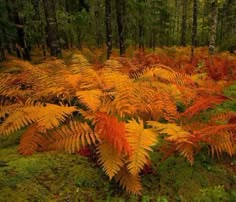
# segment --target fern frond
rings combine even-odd
[[[126,125],[126,135],[129,145],[130,143],[131,149],[131,154],[129,157],[127,168],[132,175],[137,175],[142,169],[149,159],[149,153],[147,152],[153,151],[151,147],[155,145],[157,142],[157,135],[154,130],[150,129],[144,129],[143,126],[143,121],[141,120],[138,122],[134,120],[130,120]]]
[[[80,91],[76,92],[76,95],[86,107],[94,112],[96,112],[98,110],[101,105],[101,97],[103,94],[103,92],[99,89],[94,89],[90,90]]]
[[[236,112],[224,112],[226,113],[221,113],[216,115],[211,118],[211,121],[216,122],[221,122],[232,123],[236,123]]]
[[[99,154],[99,158],[98,160],[101,165],[102,165],[105,172],[109,177],[110,179],[115,176],[115,175],[121,168],[124,164],[122,155],[118,152],[116,148],[114,148],[111,144],[107,142],[102,142],[98,147],[97,153]]]
[[[130,173],[129,172],[126,167],[123,167],[117,174],[115,177],[115,179],[122,187],[124,189],[129,193],[134,194],[140,195],[141,193],[142,187],[141,183],[141,179],[139,175],[134,175]]]
[[[34,124],[27,128],[27,129],[22,135],[20,141],[20,143],[18,147],[18,152],[23,155],[31,155],[36,152],[46,150],[47,147],[50,142],[46,134],[42,134],[38,132],[37,124]]]
[[[51,143],[48,147],[49,150],[64,150],[69,153],[71,153],[78,152],[81,148],[87,146],[85,145],[90,145],[95,144],[100,141],[99,136],[95,133],[93,131],[87,123],[83,123],[76,121],[72,121],[68,124],[67,124],[51,133]]]
[[[221,132],[217,133],[219,134],[213,135],[209,138],[208,137],[206,142],[209,144],[209,150],[210,150],[213,157],[214,157],[215,153],[218,158],[223,152],[226,152],[229,156],[233,156],[236,152],[235,147],[235,143],[233,139],[233,133],[230,131],[225,131]]]
[[[50,104],[48,104],[44,105],[39,103],[35,104],[36,103],[26,103],[26,104],[19,107],[8,116],[0,126],[0,134],[4,134],[7,135],[21,128],[29,125],[35,122],[37,122],[41,132],[45,132],[47,129],[51,129],[57,126],[62,122],[65,121],[66,117],[67,117],[75,111],[77,111],[78,110],[74,107],[61,106]]]
[[[95,122],[96,120],[95,132],[98,133],[103,141],[106,141],[112,145],[117,151],[120,155],[123,151],[124,153],[125,154],[130,154],[130,146],[126,138],[125,133],[125,123],[123,122],[119,122],[115,116],[110,116],[105,113],[98,113],[97,112]]]
[[[169,136],[165,139],[173,143],[173,145],[176,149],[176,150],[180,152],[180,154],[187,158],[187,159],[190,163],[192,166],[194,159],[194,155],[193,157],[196,148],[194,147],[198,147],[198,137],[192,134],[185,130],[181,127],[173,123],[163,124],[158,122],[148,121],[148,125],[152,127],[161,133],[167,134]],[[197,142],[196,143],[196,144],[193,143]]]
[[[218,95],[220,96],[212,96],[202,97],[196,100],[192,106],[187,109],[184,113],[180,114],[180,116],[185,117],[191,118],[195,115],[202,111],[207,109],[210,108],[214,107],[214,106],[222,103],[223,102],[228,99],[227,97]]]
[[[91,68],[91,64],[88,61],[83,55],[79,54],[74,54],[71,59],[71,61],[69,65],[70,69],[72,70],[72,72],[77,74],[82,72],[82,71],[86,69]]]

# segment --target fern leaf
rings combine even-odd
[[[120,169],[124,164],[123,162],[122,155],[120,155],[116,149],[110,143],[106,142],[104,142],[98,146],[98,150],[97,152],[99,155],[99,163],[102,165],[105,172],[109,177],[111,179]]]
[[[130,173],[129,172],[126,167],[123,167],[117,174],[115,177],[115,179],[122,187],[124,189],[129,193],[134,194],[140,195],[141,193],[142,187],[141,183],[141,179],[139,175],[134,175]]]
[[[123,151],[124,153],[125,154],[130,154],[130,146],[126,138],[125,133],[125,123],[123,122],[118,122],[117,118],[113,116],[110,116],[105,113],[97,113],[96,116],[96,124],[95,129],[96,133],[99,133],[102,140],[106,141],[112,145],[117,151],[120,155]]]
[[[78,91],[76,94],[83,104],[90,109],[95,112],[98,110],[101,105],[101,99],[100,99],[103,94],[101,90],[97,89],[94,89],[92,90]]]
[[[157,139],[156,134],[153,129],[144,129],[143,126],[143,121],[139,120],[139,122],[135,121],[136,120],[131,120],[126,125],[126,135],[129,145],[130,143],[131,149],[131,154],[129,158],[127,167],[131,174],[133,175],[137,175],[142,169],[149,159],[150,158],[148,152],[152,151],[152,150],[151,146],[155,145],[157,143]]]
[[[99,142],[99,138],[97,134],[92,131],[92,130],[87,123],[83,123],[76,121],[71,121],[70,123],[65,125],[59,129],[53,132],[52,131],[51,138],[52,140],[50,145],[49,146],[49,150],[64,150],[69,153],[71,153],[78,152],[81,148],[86,146],[87,145],[95,144]]]
[[[0,134],[3,134],[8,135],[13,132],[20,129],[21,128],[29,125],[35,122],[39,123],[38,124],[38,128],[40,128],[41,132],[45,132],[47,129],[51,129],[57,126],[62,122],[65,121],[66,117],[67,117],[75,111],[78,110],[74,107],[60,106],[51,104],[47,104],[44,106],[43,104],[37,103],[38,104],[30,103],[26,103],[26,104],[21,106],[11,113],[0,126]]]
[[[75,107],[61,106],[56,105],[52,104],[46,104],[46,106],[42,108],[41,109],[38,113],[39,115],[38,126],[43,132],[49,129],[53,129],[55,127],[59,126],[59,124],[65,121],[67,117],[77,110]]]
[[[160,132],[158,133],[164,133],[168,135],[167,140],[173,143],[173,146],[175,146],[176,150],[180,152],[180,154],[187,158],[191,165],[193,164],[194,158],[195,147],[197,147],[198,141],[198,137],[196,137],[192,134],[185,130],[181,127],[176,125],[177,124],[171,123],[167,124],[163,124],[158,122],[148,121],[148,125],[151,126],[158,131]],[[192,143],[194,142],[197,142],[197,144]]]
[[[184,116],[190,118],[191,118],[198,113],[206,109],[214,107],[216,105],[220,104],[224,101],[228,99],[227,97],[223,96],[210,96],[206,97],[201,97],[200,99],[196,100],[194,104],[190,107],[183,113],[179,116]]]
[[[18,147],[18,152],[23,155],[31,155],[36,152],[46,150],[47,147],[50,142],[46,134],[42,134],[38,132],[37,124],[34,124],[29,127],[28,127],[26,131],[22,134],[19,146]]]

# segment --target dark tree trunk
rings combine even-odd
[[[144,21],[144,14],[142,9],[141,6],[140,7],[139,11],[138,11],[140,16],[138,24],[139,40],[139,49],[145,50],[144,49],[144,38],[145,34]],[[142,3],[146,0],[138,0],[139,3]]]
[[[100,48],[103,42],[102,30],[101,29],[100,20],[99,20],[101,17],[101,0],[96,0],[94,15],[95,15],[95,23],[96,31],[95,29],[96,44],[98,48]]]
[[[183,0],[182,4],[183,3],[182,7],[183,5],[182,16],[182,23],[181,38],[181,44],[182,46],[186,46],[186,41],[187,25],[187,6],[188,2],[187,0]]]
[[[105,0],[105,17],[106,31],[106,35],[107,51],[107,59],[109,59],[111,55],[112,51],[112,27],[111,10],[111,1],[109,0]]]
[[[216,35],[217,25],[217,17],[218,13],[217,0],[214,0],[211,4],[211,8],[209,22],[209,54],[214,54],[215,52]]]
[[[198,0],[193,0],[193,14],[192,29],[192,40],[191,55],[192,60],[194,56],[194,48],[196,47],[197,41],[197,20],[198,12],[197,14],[198,9],[197,11],[198,4]]]
[[[3,45],[1,39],[0,40],[0,62],[5,60],[5,55]]]
[[[11,11],[12,15],[11,20],[12,18],[14,25],[15,23],[17,34],[17,40],[16,49],[18,57],[22,54],[24,60],[31,60],[31,58],[29,48],[27,44],[26,39],[24,28],[24,24],[22,19],[19,16],[18,9],[18,5],[17,7],[16,2],[15,0],[11,0],[12,6],[12,10]]]
[[[39,24],[39,26],[36,31],[40,33],[41,37],[40,39],[37,39],[39,44],[42,44],[43,55],[45,59],[46,57],[46,38],[43,24],[40,13],[40,1],[38,0],[32,0],[32,2],[35,14],[34,16],[34,20]]]
[[[142,22],[140,22],[139,25],[139,48],[143,50],[144,50],[144,36],[145,32],[144,27]]]
[[[126,4],[125,0],[116,0],[116,7],[117,19],[118,35],[119,40],[120,54],[122,57],[125,53],[125,25],[126,9]]]
[[[58,34],[58,29],[56,17],[55,2],[54,0],[43,0],[44,4],[44,8],[46,20],[47,27],[46,32],[47,30],[47,37],[48,45],[50,49],[50,52],[51,56],[60,57],[61,55],[61,51]]]

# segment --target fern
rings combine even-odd
[[[206,109],[211,108],[218,104],[220,104],[224,101],[228,99],[227,97],[223,96],[210,96],[206,97],[202,97],[195,101],[196,102],[183,113],[179,116],[185,116],[189,118],[191,118],[198,113]]]
[[[83,123],[76,121],[71,121],[70,123],[63,126],[59,129],[56,130],[52,132],[50,136],[51,140],[51,142],[48,146],[49,151],[50,150],[64,150],[69,153],[73,153],[77,152],[82,148],[88,145],[95,145],[98,141],[99,143],[99,138],[97,134],[93,132],[93,131],[89,126],[87,123]]]
[[[2,134],[8,135],[11,133],[33,123],[38,123],[38,129],[39,127],[41,132],[45,132],[47,129],[51,129],[58,126],[61,122],[65,121],[66,117],[67,117],[75,111],[77,111],[75,107],[60,106],[51,104],[44,104],[46,105],[39,103],[36,104],[32,103],[27,103],[25,104],[20,106],[16,108],[16,110],[11,112],[10,116],[8,116],[0,126],[1,135]]]
[[[98,146],[98,150],[97,152],[99,155],[99,163],[102,165],[105,172],[109,177],[110,179],[115,176],[116,173],[122,168],[124,164],[122,155],[120,154],[119,153],[111,144],[107,142],[104,142]]]
[[[100,108],[101,104],[101,97],[103,94],[101,90],[97,89],[92,89],[94,90],[90,90],[80,91],[76,92],[76,94],[83,104],[86,105],[87,108],[95,112]]]
[[[128,160],[128,164],[127,167],[129,171],[132,175],[137,175],[142,169],[149,159],[149,155],[148,152],[152,151],[151,147],[155,145],[157,143],[157,139],[156,134],[152,129],[144,129],[143,126],[143,121],[139,120],[139,122],[133,120],[126,124],[126,134],[129,145],[130,143],[131,149],[131,154]]]
[[[26,131],[22,134],[18,148],[18,152],[23,155],[31,155],[36,152],[39,151],[45,151],[47,147],[50,142],[47,135],[46,134],[42,134],[38,132],[37,124],[34,124],[32,125],[26,129]]]
[[[115,177],[115,180],[121,185],[123,189],[125,189],[128,193],[141,195],[142,186],[141,183],[141,179],[139,175],[134,175],[129,172],[126,167],[123,167],[117,174]]]
[[[104,141],[105,141],[109,143],[117,150],[118,154],[121,154],[122,152],[129,155],[131,149],[129,144],[126,138],[125,127],[125,123],[123,122],[118,122],[117,118],[113,116],[110,116],[105,113],[97,113],[96,117],[96,121],[95,132],[99,134],[103,142]]]

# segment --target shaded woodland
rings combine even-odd
[[[193,54],[193,48],[199,46],[209,46],[209,51],[212,55],[216,50],[227,50],[231,51],[235,50],[236,38],[236,0],[216,0],[212,1],[204,0],[170,0],[166,1],[158,0],[104,0],[77,0],[73,1],[69,0],[63,0],[53,1],[45,0],[41,1],[35,0],[1,0],[0,7],[1,14],[0,19],[0,37],[1,59],[4,59],[5,52],[11,54],[15,54],[20,58],[30,60],[30,50],[36,46],[40,47],[44,56],[49,49],[52,56],[61,56],[61,49],[78,48],[89,47],[106,48],[108,59],[112,52],[112,48],[120,48],[120,56],[125,55],[126,48],[131,47],[144,49],[145,47],[155,49],[156,47],[171,46],[182,46],[191,45]]]
[[[236,201],[236,37],[236,0],[77,0],[0,0],[0,201],[8,200],[13,201],[138,201],[147,202],[156,201],[207,202]]]

